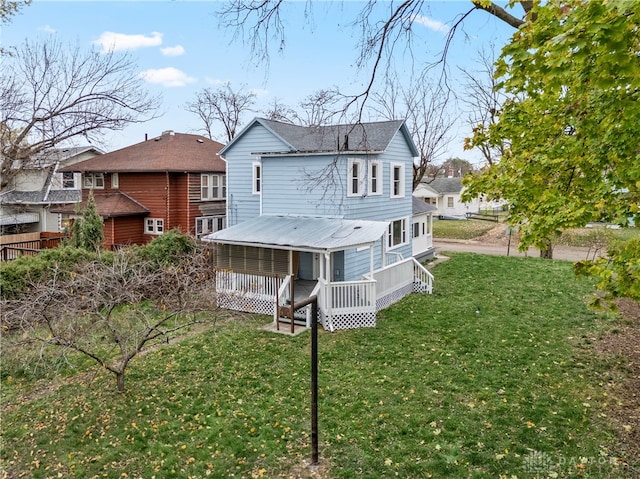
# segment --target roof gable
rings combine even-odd
[[[363,152],[381,152],[385,151],[396,134],[400,131],[414,156],[420,156],[403,120],[397,120],[377,122],[321,126],[302,126],[260,118],[255,118],[226,146],[219,152],[223,156],[235,143],[239,141],[249,129],[257,124],[262,126],[279,139],[286,144],[287,150],[280,152],[254,152],[259,153],[300,154]]]
[[[462,182],[462,178],[458,177],[452,178],[444,178],[440,177],[428,182],[423,183],[438,193],[442,194],[449,193],[460,193],[463,187]]]
[[[142,172],[223,172],[227,170],[224,160],[218,155],[223,145],[200,135],[176,133],[167,130],[162,135],[73,165],[59,170],[61,171],[137,173]]]

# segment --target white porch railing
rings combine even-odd
[[[332,331],[336,329],[346,329],[365,326],[375,326],[376,311],[387,307],[413,292],[431,293],[433,286],[433,275],[412,257],[392,264],[374,272],[372,277],[365,276],[360,281],[330,282],[319,279],[311,295],[318,295],[318,306],[323,326]],[[219,271],[217,275],[220,306],[235,310],[274,315],[275,322],[279,320],[279,308],[290,305],[291,275],[282,280],[273,277],[227,271]],[[310,326],[310,318],[307,313],[307,325]]]

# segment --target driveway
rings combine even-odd
[[[539,257],[539,250],[532,248],[524,252],[518,251],[516,243],[509,246],[505,241],[492,242],[488,241],[446,239],[438,238],[434,238],[433,243],[436,250],[436,254],[443,254],[448,251],[455,252],[471,252],[481,254],[512,256],[526,256]],[[586,259],[593,259],[594,255],[594,251],[588,248],[578,247],[556,246],[553,251],[553,258],[559,260],[565,260],[573,262]]]

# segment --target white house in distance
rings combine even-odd
[[[414,225],[413,198],[411,194],[412,163],[418,153],[403,120],[347,125],[304,127],[256,117],[220,153],[227,162],[227,228],[206,236],[202,239],[216,244],[214,258],[218,271],[217,291],[220,305],[226,308],[273,315],[277,324],[298,317],[296,302],[317,294],[321,324],[329,330],[376,326],[376,312],[413,292],[431,292],[433,277],[414,257],[412,236]],[[429,211],[420,211],[416,225],[425,249],[431,248]]]
[[[462,178],[458,177],[438,177],[434,179],[423,179],[414,191],[413,196],[420,199],[436,208],[435,215],[442,218],[451,217],[465,217],[467,213],[480,211],[481,203],[479,197],[467,203],[461,202],[461,195],[463,191]]]
[[[63,231],[65,226],[61,221],[61,215],[51,212],[52,207],[80,202],[81,196],[81,178],[79,173],[58,171],[63,167],[103,154],[102,150],[92,146],[55,148],[45,151],[26,168],[21,169],[11,180],[9,187],[0,194],[0,224],[3,234],[22,233],[51,232],[58,233]]]

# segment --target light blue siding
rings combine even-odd
[[[232,145],[225,155],[227,163],[227,182],[228,194],[227,209],[228,227],[260,215],[260,195],[253,194],[253,163],[259,160],[255,153],[282,151],[286,149],[286,145],[261,125],[257,124],[245,132],[241,140]]]
[[[342,156],[330,155],[270,156],[259,158],[258,153],[288,151],[287,145],[259,124],[255,124],[226,152],[228,191],[228,217],[230,226],[264,214],[316,215],[389,222],[406,218],[406,244],[390,249],[408,259],[412,254],[411,237],[412,225],[412,151],[401,132],[397,133],[384,153],[373,155],[356,155]],[[349,158],[362,160],[366,173],[370,161],[380,161],[380,195],[347,196],[348,166]],[[344,265],[341,256],[334,257],[333,276],[340,268],[339,278],[346,280],[358,280],[370,271],[370,250],[353,250],[344,251]],[[404,197],[391,199],[391,181],[393,163],[404,164]],[[252,194],[253,164],[261,160],[262,182],[262,195]],[[383,267],[382,256],[387,243],[387,237],[373,245],[374,259],[374,270]],[[300,267],[305,276],[311,275],[311,258],[301,257]]]

